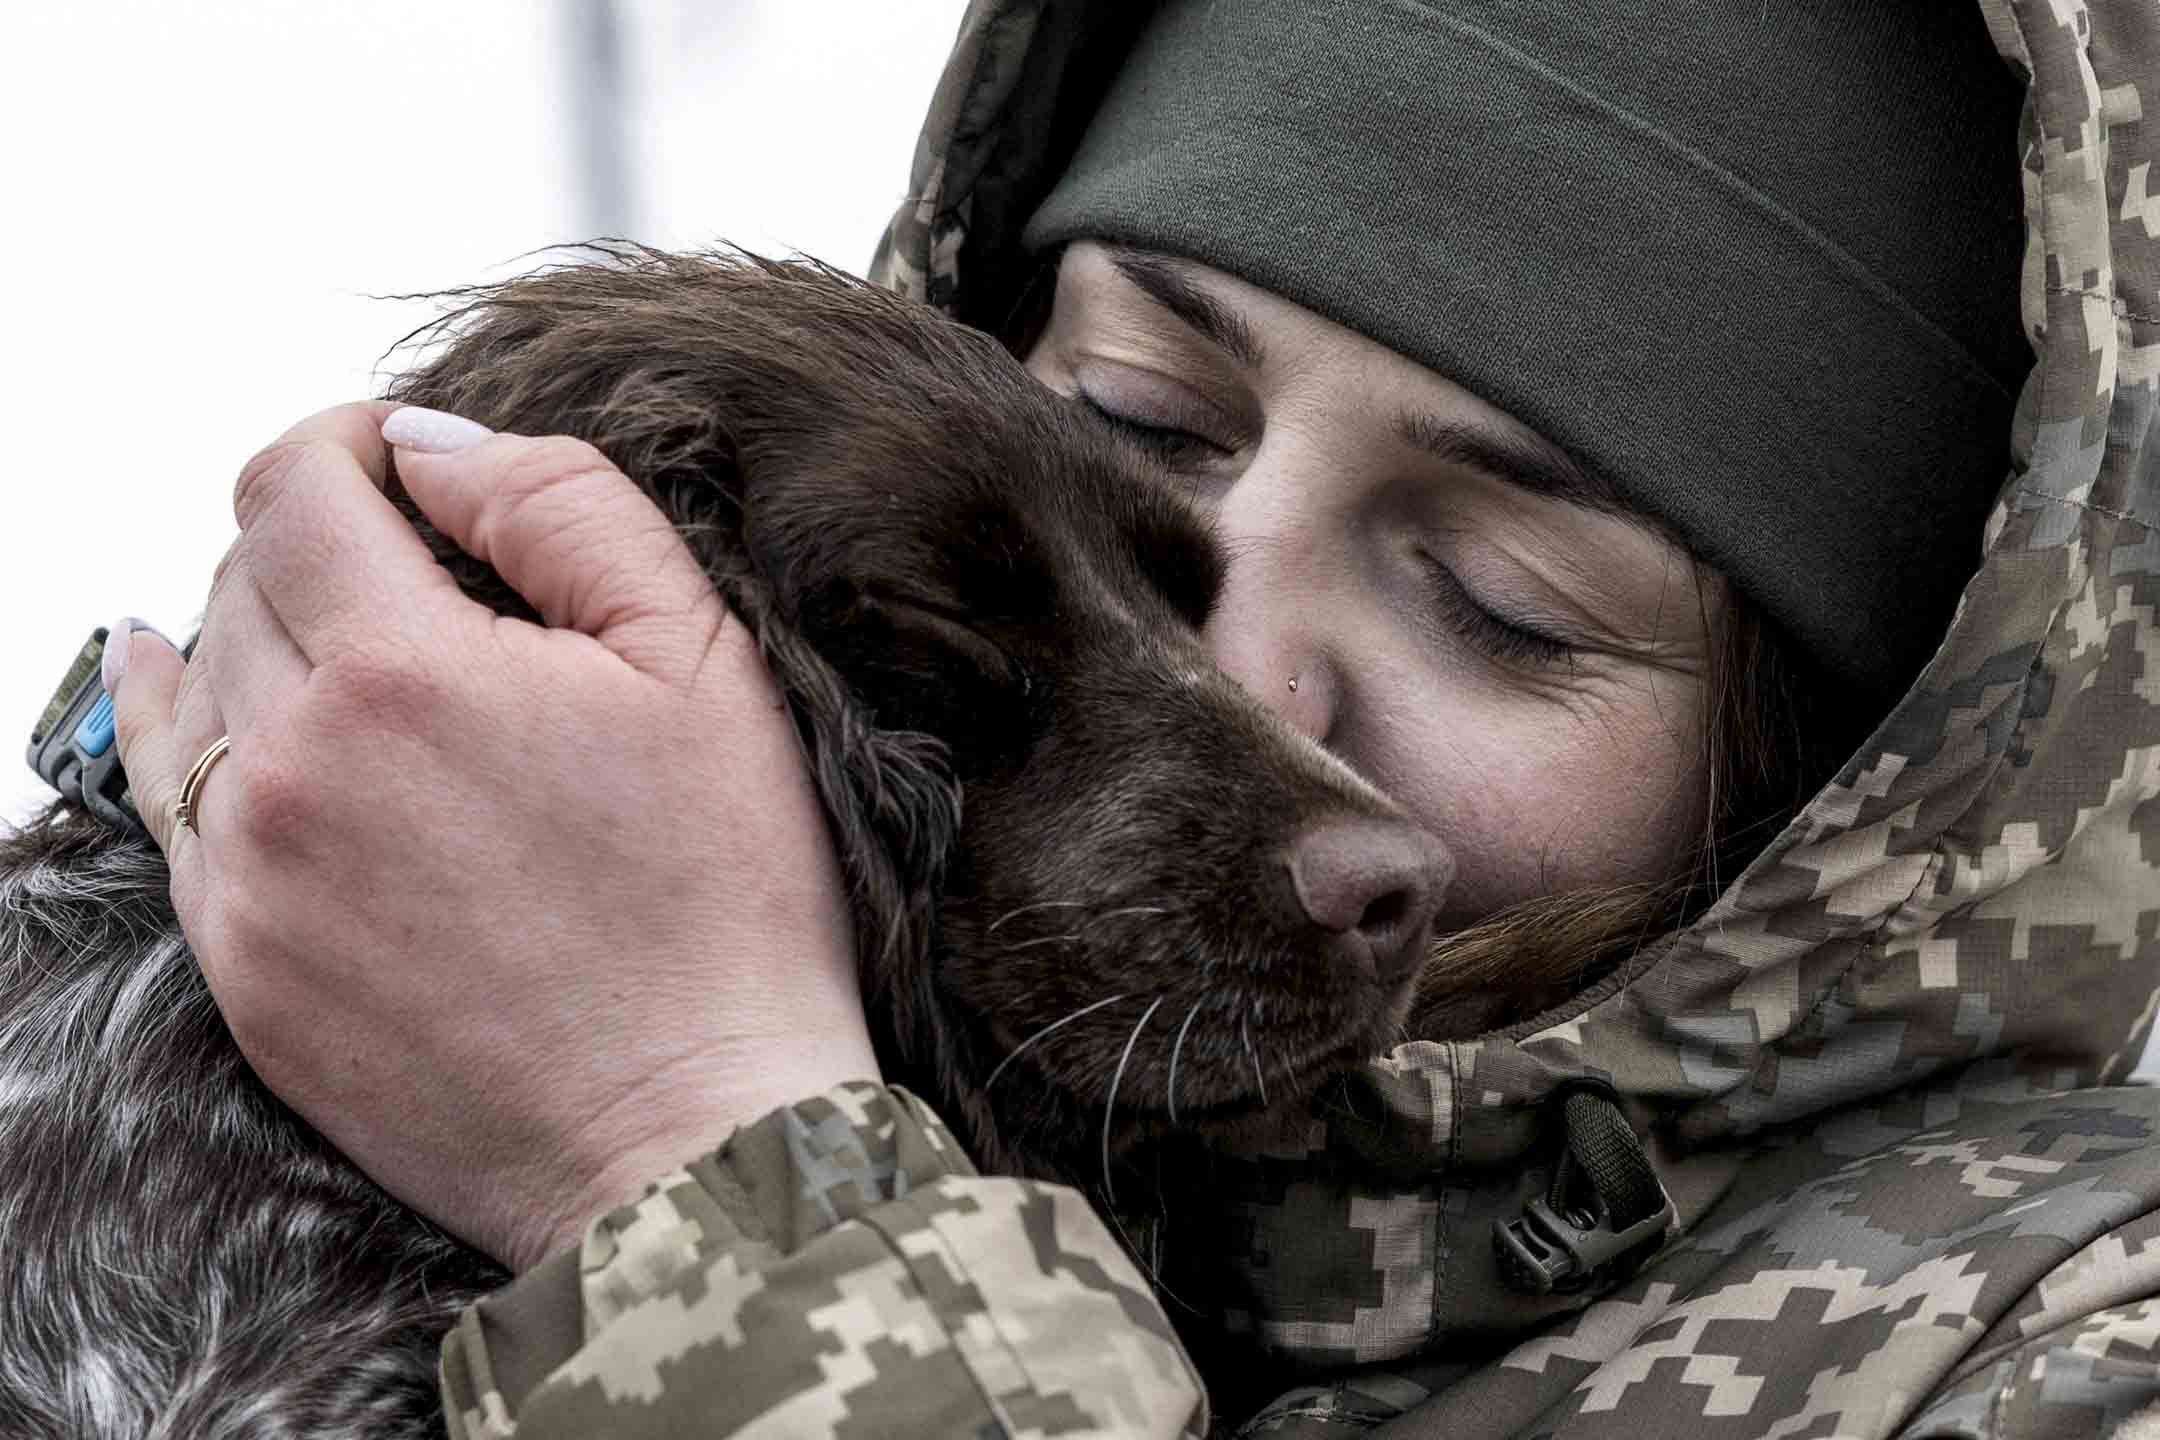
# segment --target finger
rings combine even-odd
[[[129,783],[129,796],[156,844],[170,858],[174,856],[172,815],[183,770],[175,763],[177,744],[173,717],[185,661],[155,631],[135,628],[135,623],[124,619],[113,627],[106,640],[103,682],[113,701],[116,745]]]
[[[256,584],[249,547],[237,545],[212,596],[191,671],[200,671],[213,694],[224,725],[241,732],[258,730],[264,716],[290,704],[307,680],[312,667]]]
[[[432,522],[469,554],[489,564],[553,626],[590,634],[635,668],[671,684],[689,683],[727,614],[714,588],[658,506],[592,446],[567,437],[489,436],[475,426],[429,411],[408,408],[385,425],[384,436],[397,446],[397,471],[407,491]]]
[[[165,837],[163,847],[174,870],[174,899],[186,915],[187,877],[199,876],[206,857],[200,838],[203,833],[199,792],[196,804],[196,822],[192,827],[178,823],[178,809],[187,773],[213,742],[226,734],[226,723],[205,656],[207,631],[199,631],[194,645],[183,656],[183,665],[169,713],[170,756],[159,773],[152,775],[149,802],[157,817],[154,823],[141,795],[136,801],[147,825],[155,824]]]
[[[385,450],[379,438],[382,421],[399,407],[388,401],[363,401],[344,404],[319,411],[291,427],[273,443],[252,457],[235,481],[233,499],[236,523],[245,532],[258,512],[277,497],[282,475],[275,462],[281,451],[326,442],[347,451],[371,484],[380,491],[386,478]]]
[[[382,402],[327,410],[303,422],[249,462],[235,486],[235,507],[254,584],[301,654],[313,664],[389,635],[402,635],[408,650],[417,650],[437,623],[442,602],[465,603],[450,578],[433,560],[420,538],[381,492],[387,454],[380,433]]]

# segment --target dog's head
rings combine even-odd
[[[936,1079],[998,1163],[1074,1173],[1096,1153],[1089,1137],[1239,1121],[1389,1043],[1401,1022],[1451,866],[1445,851],[1368,786],[1219,673],[1200,640],[1223,570],[1202,519],[1146,455],[1031,379],[990,338],[817,266],[633,252],[478,293],[445,353],[398,385],[397,398],[457,411],[498,429],[582,435],[656,495],[760,638],[803,729],[863,911],[869,989],[881,998],[896,1062]],[[879,736],[934,739],[880,748]]]

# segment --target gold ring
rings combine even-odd
[[[196,808],[200,790],[210,771],[230,748],[230,736],[222,736],[206,749],[186,774],[181,787],[175,814],[176,820],[190,831],[199,835],[196,819]]]

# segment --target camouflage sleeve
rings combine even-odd
[[[589,1226],[580,1250],[561,1253],[467,1310],[442,1345],[440,1380],[451,1440],[769,1435],[1174,1436],[1206,1433],[1206,1403],[1193,1369],[1143,1280],[1080,1195],[1065,1187],[978,1174],[946,1129],[921,1101],[898,1089],[855,1083],[772,1113]]]
[[[2099,1435],[2118,1440],[2160,1440],[2160,1300],[2149,1299],[2088,1314],[1971,1368],[1931,1398],[1921,1416],[1900,1434],[1900,1440],[2080,1440]]]
[[[2119,1440],[2160,1440],[2160,1210],[2144,1210],[2102,1233],[2046,1272],[1980,1337],[1958,1369],[1922,1403],[1898,1440],[2079,1440],[2092,1435]],[[2141,1148],[2125,1153],[2150,1167],[2152,1153]]]

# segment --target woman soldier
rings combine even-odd
[[[1583,935],[1575,993],[1527,1022],[1452,1040],[1413,1037],[1307,1109],[1294,1142],[1167,1163],[1164,1212],[1138,1233],[1187,1345],[1097,1213],[1073,1191],[976,1173],[934,1114],[877,1080],[831,855],[769,682],[657,516],[588,450],[376,405],[319,415],[248,466],[198,665],[141,639],[109,648],[127,767],[173,865],[175,900],[229,1021],[266,1081],[393,1192],[522,1272],[445,1342],[442,1377],[453,1435],[1202,1433],[2036,1435],[2148,1432],[2160,1319],[2160,1100],[2122,1081],[2151,1023],[2160,946],[2160,468],[2149,447],[2160,367],[2160,210],[2147,197],[2160,27],[2133,2],[1620,6],[1596,0],[1181,0],[1156,7],[977,0],[943,81],[876,276],[1011,339],[1038,378],[1156,447],[1215,516],[1231,569],[1205,639],[1230,675],[1390,792],[1455,854],[1447,927],[1511,927],[1578,895],[1655,894],[1669,928]],[[562,628],[485,624],[430,574],[377,492],[387,442],[422,505]],[[229,733],[189,831],[171,817],[189,763]]]

